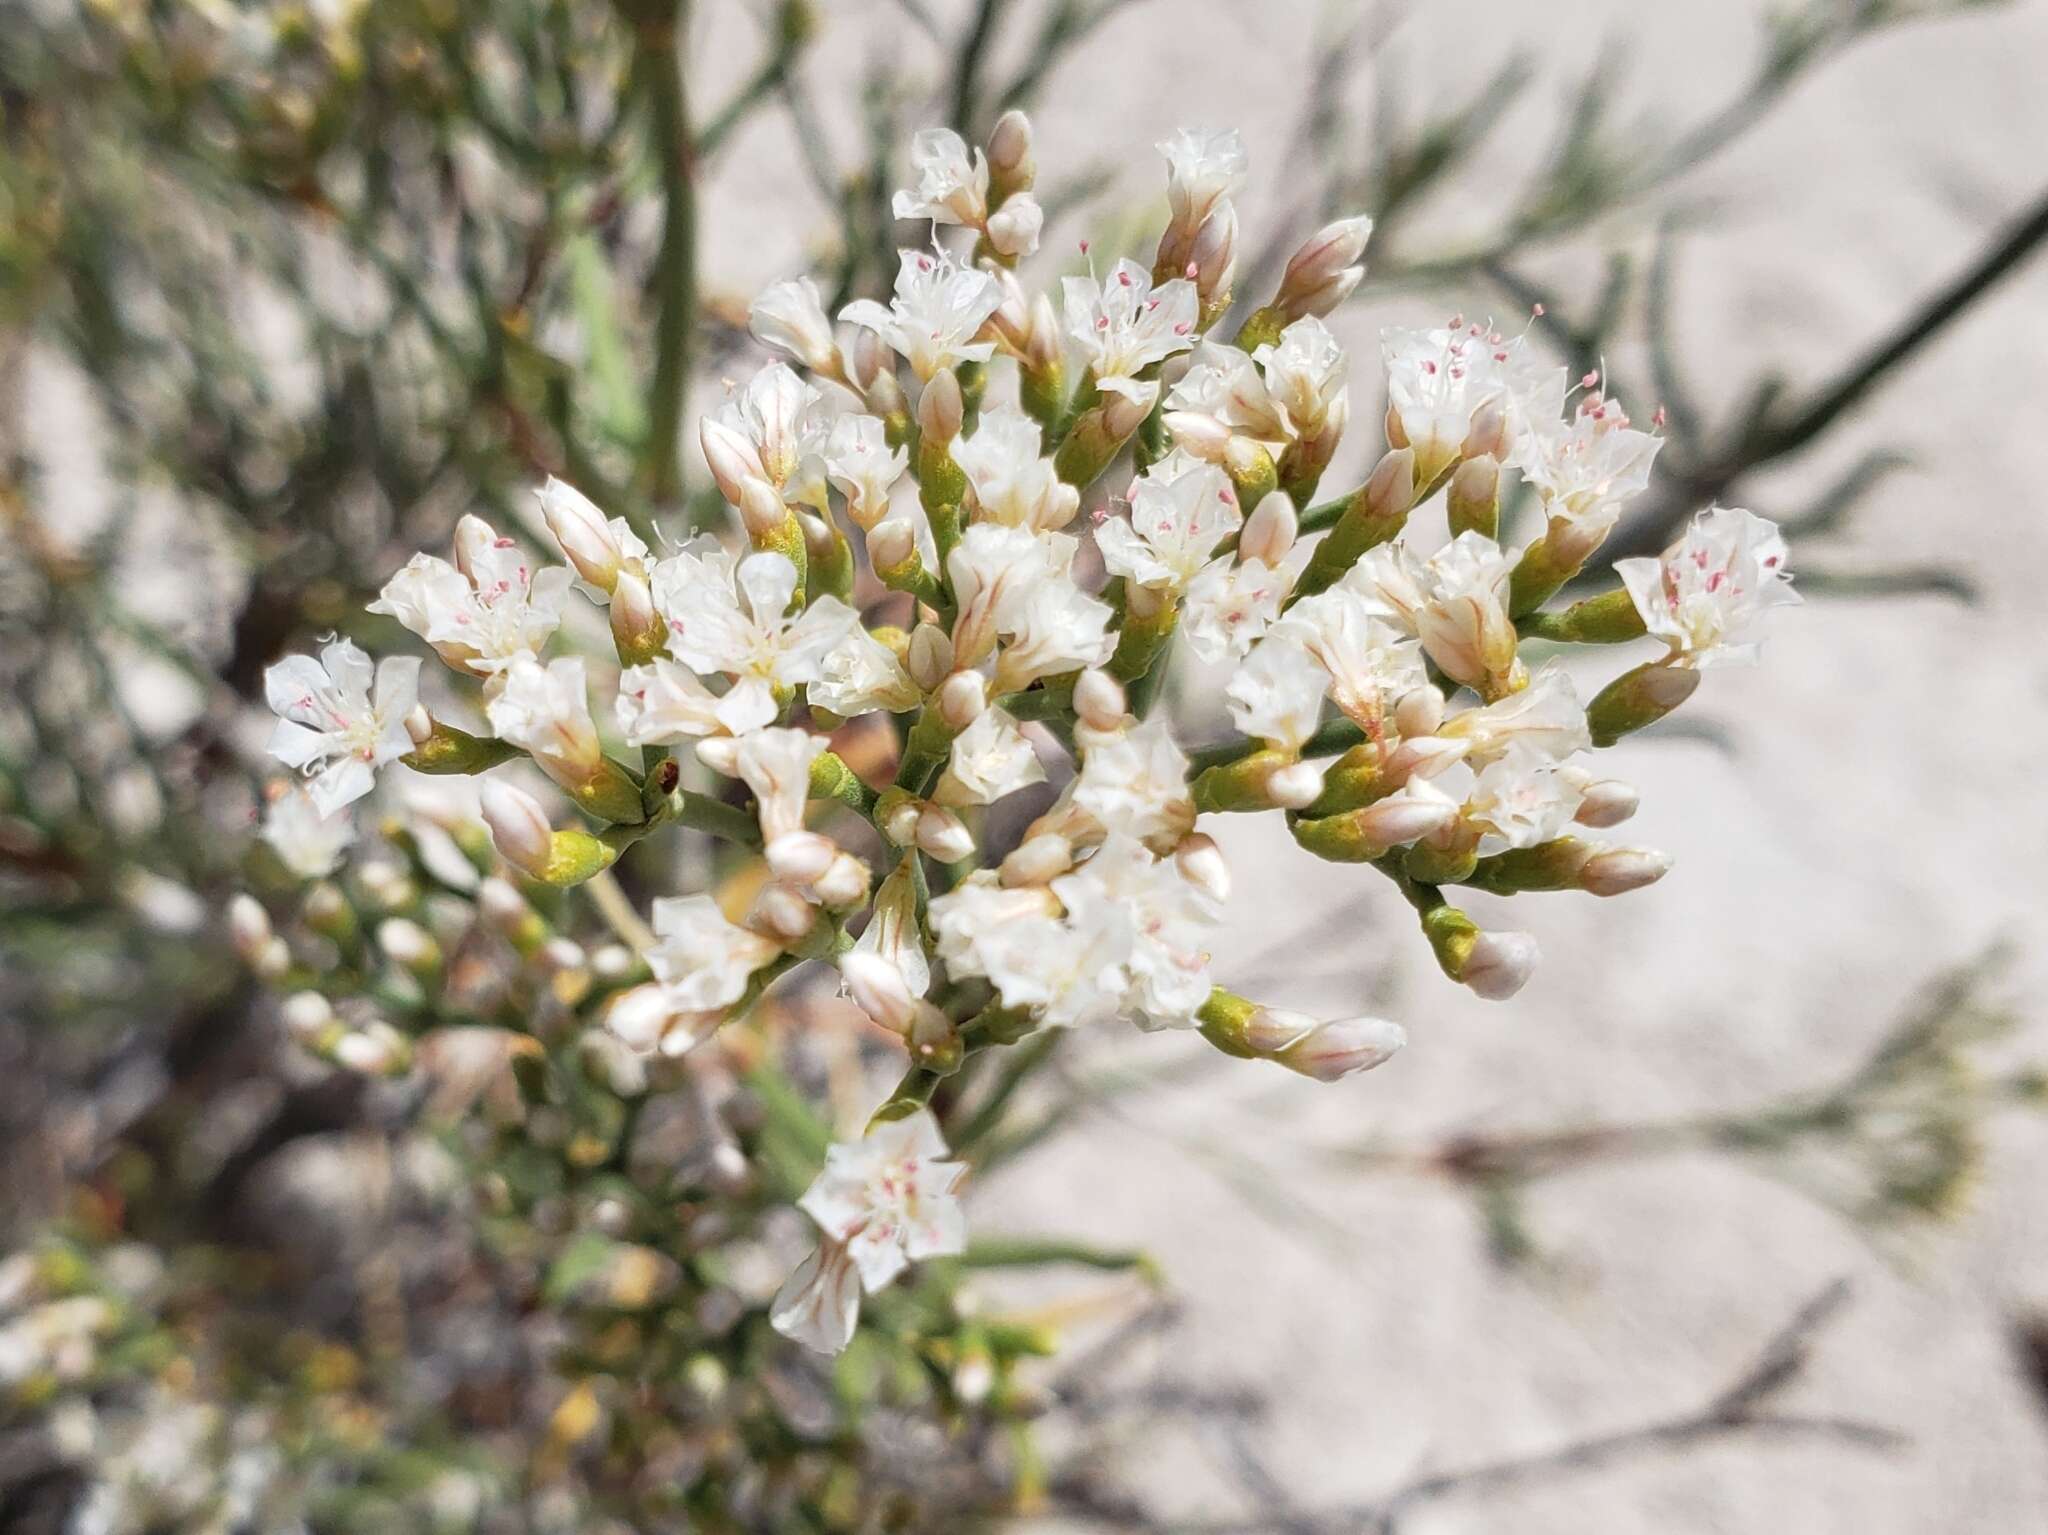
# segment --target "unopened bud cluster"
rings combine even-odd
[[[1484,998],[1507,998],[1530,978],[1535,939],[1478,927],[1445,890],[1628,892],[1662,876],[1663,855],[1583,839],[1633,812],[1635,791],[1585,768],[1581,754],[1657,721],[1692,693],[1703,667],[1748,657],[1761,613],[1793,598],[1776,529],[1744,510],[1707,510],[1663,558],[1620,561],[1616,587],[1559,607],[1649,473],[1658,446],[1589,375],[1572,388],[1529,338],[1470,321],[1384,334],[1387,448],[1355,491],[1319,504],[1314,498],[1352,421],[1346,354],[1323,320],[1361,281],[1369,219],[1338,220],[1293,255],[1274,294],[1231,329],[1244,151],[1236,133],[1183,132],[1167,142],[1169,220],[1150,265],[1124,258],[1036,293],[1016,275],[1042,234],[1029,123],[1011,112],[981,148],[944,129],[918,134],[895,214],[933,222],[932,244],[902,252],[893,296],[826,313],[810,280],[775,284],[752,307],[753,334],[778,356],[701,422],[700,443],[732,527],[659,552],[559,480],[540,495],[563,565],[467,516],[450,559],[416,555],[376,601],[473,687],[488,734],[466,734],[418,708],[419,660],[369,657],[345,640],[271,670],[275,754],[310,780],[273,811],[272,846],[321,875],[347,845],[346,810],[387,763],[466,773],[523,760],[569,802],[550,804],[500,775],[483,780],[481,811],[513,877],[562,889],[599,876],[634,839],[668,822],[695,827],[759,854],[761,876],[744,910],[695,894],[654,901],[640,980],[611,993],[601,1020],[619,1047],[645,1058],[691,1051],[802,961],[834,963],[853,1002],[905,1048],[907,1073],[860,1144],[836,1146],[804,1204],[822,1238],[774,1309],[778,1327],[824,1350],[845,1345],[863,1294],[965,1241],[931,1088],[975,1052],[1056,1025],[1198,1029],[1220,1049],[1326,1081],[1380,1064],[1405,1037],[1382,1019],[1318,1020],[1243,1000],[1211,978],[1209,952],[1231,879],[1201,814],[1267,811],[1315,856],[1373,866],[1402,889],[1443,971]],[[1242,741],[1191,755],[1151,703],[1175,647],[1229,672],[1223,692]],[[400,1069],[390,1042],[293,999],[294,1030],[366,1069]],[[617,666],[546,653],[574,588],[607,607]],[[1555,649],[1646,640],[1663,648],[1584,702]],[[400,973],[429,977],[444,960],[430,931],[400,918],[363,935]],[[258,911],[234,918],[248,963],[277,979],[292,968]],[[894,770],[855,776],[840,734],[882,725]],[[1502,498],[1517,477],[1542,514],[1532,542],[1501,542]],[[1441,495],[1451,537],[1431,551],[1409,534],[1411,515]],[[990,808],[1030,792],[1036,815],[993,817]],[[849,847],[832,834],[850,815],[868,823]]]

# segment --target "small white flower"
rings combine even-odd
[[[1129,729],[1094,738],[1084,749],[1082,770],[1072,788],[1072,802],[1106,832],[1157,847],[1169,848],[1195,824],[1195,810],[1186,786],[1189,763],[1164,716],[1156,716]]]
[[[986,361],[994,354],[995,342],[975,340],[1002,300],[997,281],[977,268],[957,266],[946,252],[902,250],[893,301],[886,307],[873,300],[857,300],[842,308],[840,319],[870,330],[907,361],[919,380],[929,380],[936,372],[962,361]]]
[[[1490,404],[1501,406],[1509,436],[1534,426],[1555,428],[1562,405],[1565,368],[1544,362],[1525,337],[1504,337],[1486,324],[1460,321],[1450,326],[1423,330],[1389,327],[1381,331],[1382,351],[1387,369],[1390,409],[1426,480],[1458,457],[1479,409]]]
[[[1241,186],[1250,162],[1238,130],[1212,130],[1184,127],[1155,147],[1168,163],[1169,178],[1168,193],[1171,216],[1175,226],[1191,232],[1207,218],[1218,201]]]
[[[1268,444],[1283,444],[1293,433],[1285,411],[1271,395],[1259,364],[1241,348],[1205,339],[1199,345],[1189,367],[1166,396],[1165,424],[1190,452],[1203,445],[1214,449],[1203,456],[1217,458],[1230,436],[1241,436]]]
[[[1519,742],[1558,762],[1592,745],[1585,712],[1572,681],[1560,662],[1553,660],[1540,669],[1527,687],[1492,704],[1457,713],[1439,727],[1438,735],[1467,746],[1466,759],[1478,766],[1490,762]]]
[[[972,955],[1007,1007],[1031,1009],[1051,1026],[1082,1026],[1116,1017],[1122,1011],[1129,978],[1123,964],[1133,948],[1132,913],[1119,906],[1088,910],[1086,921],[1070,922],[1046,915],[1029,916],[1006,922],[978,938]]]
[[[346,809],[324,814],[307,791],[292,785],[272,799],[267,806],[260,835],[290,872],[302,879],[321,879],[333,871],[345,850],[355,841],[355,829]]]
[[[1060,481],[1051,460],[1041,456],[1041,430],[1037,422],[1016,406],[1000,406],[983,412],[974,432],[955,440],[951,455],[972,485],[976,518],[1040,533],[1064,527],[1078,512],[1079,490]]]
[[[1752,636],[1769,610],[1801,601],[1791,586],[1787,546],[1775,523],[1743,509],[1714,507],[1698,514],[1680,539],[1659,558],[1626,559],[1615,565],[1651,636],[1666,643],[1685,666],[1699,667],[1753,662],[1759,648]]]
[[[280,717],[267,746],[272,756],[309,776],[308,792],[316,810],[328,816],[371,791],[376,769],[411,752],[414,744],[404,722],[416,705],[420,661],[411,657],[386,657],[373,668],[365,652],[345,639],[325,645],[318,660],[302,655],[289,656],[265,671],[265,691],[270,706]]]
[[[810,766],[827,748],[827,738],[799,729],[778,727],[758,730],[732,741],[707,741],[699,745],[699,756],[717,771],[743,780],[754,794],[765,844],[786,833],[802,829],[803,813],[808,798]]]
[[[779,712],[769,683],[758,677],[741,677],[722,695],[713,694],[690,669],[663,656],[652,662],[624,670],[619,676],[616,709],[619,727],[627,743],[634,746],[675,744],[690,738],[717,735],[741,735],[771,723]]]
[[[1263,374],[1266,394],[1295,435],[1310,436],[1320,431],[1346,390],[1347,359],[1343,348],[1319,318],[1305,316],[1284,328],[1277,344],[1260,345],[1252,355]]]
[[[1420,645],[1387,622],[1376,605],[1353,589],[1341,585],[1296,603],[1269,631],[1263,645],[1282,637],[1304,648],[1327,672],[1331,697],[1345,715],[1370,733],[1378,733],[1382,722],[1403,696],[1427,683]]]
[[[1514,559],[1491,538],[1469,529],[1425,560],[1418,559],[1404,542],[1385,543],[1367,552],[1340,585],[1363,595],[1404,632],[1418,638],[1425,652],[1452,680],[1495,694],[1511,687],[1517,668],[1517,632],[1506,608]]]
[[[847,718],[879,710],[902,712],[917,707],[923,695],[894,653],[857,622],[823,658],[820,677],[809,684],[806,695],[810,704]]]
[[[850,1339],[862,1289],[872,1295],[887,1286],[912,1262],[964,1251],[967,1228],[955,1189],[967,1167],[948,1158],[948,1149],[930,1111],[919,1108],[905,1117],[872,1125],[858,1144],[837,1143],[828,1149],[825,1166],[798,1204],[821,1229],[820,1249],[786,1281],[770,1309],[775,1329],[823,1352],[836,1352]]]
[[[836,419],[825,436],[822,452],[827,478],[846,497],[848,516],[865,531],[871,529],[888,513],[891,490],[904,472],[908,460],[907,450],[888,448],[884,423],[872,415],[849,413]]]
[[[1039,679],[1103,665],[1113,653],[1118,638],[1110,626],[1115,616],[1108,604],[1078,590],[1064,570],[1040,583],[1027,595],[1017,592],[997,614],[997,627],[1004,636],[991,687],[998,695],[1023,690]]]
[[[986,948],[987,943],[1009,925],[1054,915],[1055,909],[1048,892],[1037,887],[1012,888],[999,885],[995,871],[983,870],[971,873],[946,895],[932,897],[928,908],[938,957],[959,974],[988,975]]]
[[[1126,985],[1122,1004],[1144,1027],[1189,1027],[1212,989],[1206,940],[1221,918],[1216,900],[1186,880],[1171,860],[1158,859],[1136,839],[1115,834],[1079,869],[1052,882],[1053,891],[1067,909],[1068,925],[1127,927],[1131,944],[1121,966]],[[1107,923],[1107,912],[1119,913],[1119,921]]]
[[[1192,653],[1206,661],[1243,657],[1278,617],[1295,578],[1293,570],[1278,570],[1254,558],[1238,561],[1226,556],[1210,562],[1188,583],[1177,628]]]
[[[651,579],[656,603],[668,623],[670,652],[699,674],[722,673],[737,679],[750,677],[784,689],[821,680],[825,658],[859,622],[858,613],[836,598],[823,595],[794,615],[788,611],[799,582],[795,567],[785,555],[771,551],[752,553],[735,566],[728,555],[709,545],[684,550],[658,564]]]
[[[948,128],[929,128],[920,131],[913,137],[909,158],[917,179],[915,189],[895,191],[892,201],[893,216],[900,220],[926,218],[936,223],[979,227],[985,222],[989,172],[984,153],[977,147],[971,152],[959,134]]]
[[[728,921],[710,896],[658,899],[652,904],[651,923],[659,941],[644,954],[655,980],[618,996],[604,1015],[607,1028],[636,1050],[680,1054],[709,1036],[746,992],[754,973],[781,955],[779,944]]]
[[[528,752],[549,776],[572,788],[583,783],[602,763],[602,749],[589,711],[584,661],[579,657],[560,657],[545,666],[528,655],[516,658],[502,677],[503,688],[486,706],[487,717],[497,737]]]
[[[875,891],[872,917],[853,947],[853,952],[871,954],[893,963],[902,976],[906,988],[913,997],[924,997],[931,985],[931,971],[918,921],[919,908],[917,855],[913,850],[906,855]]]
[[[1176,448],[1132,484],[1130,520],[1106,520],[1095,533],[1106,569],[1134,585],[1180,593],[1214,555],[1218,543],[1241,527],[1244,517],[1227,473]]]
[[[835,375],[840,369],[838,346],[816,284],[806,276],[775,283],[763,291],[749,308],[749,329],[758,341],[792,360],[822,374]]]
[[[1467,827],[1479,833],[1476,852],[1487,858],[1512,849],[1527,848],[1555,839],[1571,824],[1582,797],[1571,775],[1560,771],[1560,764],[1527,742],[1516,742],[1476,775],[1464,798],[1462,817]]]
[[[949,765],[933,796],[947,806],[989,805],[1018,790],[1045,780],[1044,770],[1033,747],[1014,718],[1001,708],[987,707],[951,742]]]
[[[1031,255],[1038,249],[1044,222],[1044,209],[1030,192],[1019,191],[1011,194],[988,219],[986,229],[989,245],[997,254],[1015,260]]]
[[[1330,673],[1300,640],[1269,630],[1238,666],[1225,688],[1231,719],[1244,734],[1287,751],[1297,751],[1319,727],[1322,705],[1330,687]]]
[[[483,520],[467,515],[457,524],[455,565],[426,554],[417,554],[391,578],[367,611],[392,616],[434,648],[448,665],[481,677],[496,674],[517,657],[537,655],[558,626],[573,574],[566,565],[538,568],[514,539],[500,537]]]
[[[1648,485],[1652,463],[1663,442],[1660,437],[1632,429],[1618,402],[1598,393],[1584,396],[1569,422],[1550,416],[1526,424],[1517,436],[1510,462],[1536,491],[1546,514],[1601,536],[1612,526],[1625,502]]]
[[[762,479],[779,491],[786,504],[822,508],[827,504],[823,445],[827,428],[816,408],[821,398],[819,391],[779,360],[759,370],[742,389],[700,420],[700,439],[709,467],[729,503],[740,505],[742,485],[747,478]]]
[[[1146,270],[1126,258],[1118,261],[1107,279],[1099,283],[1092,277],[1068,276],[1062,280],[1063,304],[1068,331],[1081,347],[1098,387],[1129,394],[1141,388],[1136,378],[1148,366],[1193,345],[1200,300],[1194,284],[1178,277],[1154,289]]]

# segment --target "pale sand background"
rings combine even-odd
[[[1742,1439],[1679,1461],[1652,1458],[1509,1497],[1443,1504],[1413,1519],[1413,1531],[2024,1531],[2048,1520],[2048,1428],[2019,1374],[2006,1330],[2016,1309],[2048,1304],[2048,1123],[2002,1120],[1982,1191],[1965,1220],[1894,1263],[1810,1202],[1725,1160],[1687,1157],[1577,1176],[1540,1187],[1530,1209],[1553,1266],[1507,1278],[1488,1263],[1469,1203],[1443,1188],[1313,1171],[1297,1149],[1372,1134],[1650,1116],[1739,1104],[1844,1070],[1927,975],[2003,934],[2022,945],[2017,994],[2044,995],[2048,830],[2033,786],[2048,725],[2048,665],[2034,636],[2048,551],[2048,263],[2036,262],[1861,412],[1825,453],[1751,490],[1759,510],[1794,510],[1858,449],[1891,443],[1919,461],[1878,493],[1841,549],[1794,551],[1839,569],[1929,558],[1955,561],[1982,585],[1983,603],[1819,601],[1783,616],[1761,670],[1714,673],[1695,708],[1734,730],[1735,756],[1688,740],[1632,745],[1604,759],[1643,786],[1646,806],[1629,835],[1678,855],[1665,884],[1621,902],[1525,897],[1511,922],[1537,930],[1547,959],[1535,983],[1506,1007],[1479,1003],[1437,977],[1400,904],[1383,882],[1318,865],[1249,819],[1225,825],[1245,935],[1226,943],[1219,976],[1254,979],[1271,1000],[1335,1012],[1367,1002],[1408,1021],[1412,1048],[1383,1072],[1329,1089],[1256,1070],[1218,1072],[1145,1107],[1134,1126],[1105,1120],[975,1201],[984,1229],[1073,1229],[1157,1252],[1190,1307],[1174,1367],[1203,1378],[1257,1381],[1275,1397],[1263,1444],[1306,1501],[1365,1498],[1417,1471],[1527,1450],[1695,1406],[1804,1299],[1838,1274],[1858,1290],[1795,1403],[1897,1424],[1916,1440],[1903,1458]],[[1693,188],[1728,200],[1734,216],[1687,248],[1678,310],[1697,387],[1714,404],[1767,363],[1816,379],[1962,263],[2048,169],[2048,7],[2030,4],[1880,37],[1826,68]],[[1255,186],[1240,204],[1250,233],[1274,204],[1266,188],[1289,141],[1315,4],[1155,0],[1105,26],[1038,113],[1044,167],[1148,144],[1183,120],[1241,123],[1254,156]],[[1672,123],[1721,101],[1748,69],[1762,5],[1428,4],[1395,34],[1417,102],[1441,79],[1462,97],[1511,46],[1533,49],[1548,74],[1532,98],[1546,110],[1602,37],[1627,41],[1637,68],[1630,100]],[[807,197],[777,122],[749,129],[712,187],[706,263],[713,285],[743,293],[801,260]],[[1244,1147],[1330,1222],[1330,1232],[1263,1220],[1173,1138]],[[1221,1513],[1213,1447],[1185,1436],[1129,1457],[1132,1473],[1171,1509]],[[894,49],[921,60],[890,4],[836,4],[820,59]],[[1275,910],[1342,936],[1276,962],[1258,957]],[[1376,326],[1408,310],[1373,302],[1346,310],[1341,331],[1368,358]],[[1533,152],[1550,126],[1532,106],[1502,138]],[[1584,251],[1544,264],[1566,287],[1598,276]],[[1150,192],[1156,163],[1142,155],[1125,185]]]

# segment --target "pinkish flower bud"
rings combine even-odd
[[[562,480],[551,476],[538,493],[544,519],[566,558],[586,582],[609,594],[618,576],[622,552],[605,516],[586,496]]]
[[[1444,721],[1446,702],[1443,693],[1434,686],[1425,686],[1406,693],[1396,705],[1393,717],[1396,730],[1403,738],[1432,736]]]
[[[1459,804],[1435,789],[1415,790],[1426,786],[1419,785],[1379,800],[1357,812],[1360,828],[1368,841],[1377,847],[1388,848],[1408,844],[1447,825],[1458,816]]]
[[[999,116],[991,131],[986,146],[987,159],[993,182],[1012,190],[1028,188],[1035,178],[1032,129],[1027,116],[1020,110],[1012,109]]]
[[[539,878],[550,863],[553,834],[545,810],[533,796],[502,778],[486,777],[479,787],[480,810],[500,854],[514,867]]]
[[[1006,887],[1039,887],[1064,874],[1073,866],[1073,848],[1069,839],[1057,833],[1042,833],[1028,839],[1011,852],[1000,864],[999,878]]]
[[[1218,304],[1228,298],[1235,273],[1238,220],[1234,207],[1227,199],[1218,203],[1197,233],[1189,257],[1189,264],[1194,267],[1197,292],[1204,305]]]
[[[938,690],[936,704],[940,717],[948,729],[957,733],[971,724],[987,707],[987,681],[978,671],[958,671],[949,676]]]
[[[939,370],[925,383],[918,402],[918,421],[920,433],[935,446],[942,446],[951,442],[960,433],[963,417],[964,405],[957,377],[950,368]]]
[[[1183,838],[1174,850],[1175,865],[1182,878],[1219,902],[1228,901],[1232,883],[1230,871],[1219,846],[1206,833],[1192,832]]]
[[[1459,979],[1479,997],[1489,1000],[1504,1000],[1516,994],[1533,975],[1539,956],[1538,944],[1532,934],[1520,932],[1479,932],[1467,955]]]
[[[1291,551],[1298,535],[1298,517],[1292,500],[1284,492],[1274,491],[1263,498],[1245,522],[1240,535],[1239,556],[1245,560],[1256,560],[1276,570]]]
[[[666,629],[655,606],[648,580],[636,570],[622,569],[615,573],[608,618],[616,649],[627,664],[641,664],[659,654],[666,644]]]
[[[749,477],[741,483],[737,505],[747,532],[752,539],[764,537],[780,530],[790,514],[779,494],[769,482],[759,477]]]
[[[1647,849],[1615,848],[1596,853],[1582,866],[1579,876],[1581,888],[1597,896],[1608,897],[1619,895],[1654,884],[1668,872],[1674,860],[1666,853]]]
[[[1118,728],[1126,719],[1127,703],[1123,687],[1106,672],[1090,669],[1082,672],[1076,682],[1073,698],[1075,711],[1080,722],[1092,730],[1109,731]]]
[[[1120,440],[1134,433],[1150,413],[1158,398],[1159,386],[1155,382],[1136,386],[1134,395],[1118,391],[1105,392],[1100,408],[1103,428],[1109,437]]]
[[[899,1034],[907,1034],[916,1016],[917,1004],[897,964],[875,953],[854,950],[840,957],[839,966],[849,994],[857,1006],[879,1025]]]
[[[1576,823],[1595,829],[1609,828],[1623,823],[1635,814],[1639,806],[1639,794],[1633,786],[1619,780],[1598,780],[1586,784],[1581,791],[1581,801],[1575,816]]]
[[[1373,227],[1370,217],[1358,216],[1329,223],[1300,247],[1287,263],[1274,303],[1290,320],[1312,315],[1323,315],[1335,308],[1363,277],[1363,268],[1357,265]]]
[[[1193,411],[1166,411],[1161,420],[1177,447],[1208,462],[1221,464],[1234,438],[1230,428],[1215,416]]]
[[[765,480],[766,472],[755,446],[743,433],[707,414],[700,422],[700,443],[709,468],[724,498],[731,504],[739,505],[744,482],[751,478]]]
[[[819,833],[796,829],[777,836],[765,849],[766,861],[774,877],[806,886],[822,875],[840,853],[833,841]]]
[[[1382,1064],[1403,1047],[1408,1039],[1402,1026],[1384,1019],[1363,1016],[1318,1023],[1305,1035],[1274,1056],[1278,1063],[1300,1074],[1328,1083]]]

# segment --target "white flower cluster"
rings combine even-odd
[[[1230,881],[1201,813],[1274,810],[1310,852],[1379,868],[1408,896],[1444,972],[1488,998],[1511,995],[1534,966],[1533,938],[1478,929],[1443,889],[1623,891],[1661,876],[1661,854],[1582,841],[1571,828],[1612,826],[1634,810],[1634,792],[1581,766],[1581,753],[1654,721],[1689,694],[1702,667],[1750,655],[1756,619],[1791,596],[1776,530],[1747,511],[1709,510],[1663,559],[1622,562],[1623,586],[1553,609],[1648,476],[1657,446],[1589,376],[1574,391],[1529,339],[1466,321],[1385,335],[1388,450],[1356,491],[1313,503],[1350,418],[1345,353],[1322,319],[1358,285],[1369,220],[1335,222],[1295,253],[1274,296],[1225,340],[1245,153],[1235,133],[1184,132],[1167,143],[1169,223],[1150,269],[1128,259],[1034,295],[1014,270],[1039,242],[1029,125],[1011,113],[981,150],[943,129],[919,134],[896,214],[934,222],[930,248],[903,251],[892,299],[850,302],[833,322],[808,279],[774,285],[752,307],[753,334],[779,356],[701,422],[700,445],[745,546],[706,535],[659,554],[569,486],[551,480],[541,507],[568,566],[543,565],[473,516],[457,528],[453,563],[417,555],[375,602],[479,687],[492,738],[466,736],[417,707],[417,661],[371,662],[346,640],[270,672],[278,757],[313,775],[309,804],[280,801],[265,835],[303,873],[325,872],[347,845],[337,814],[389,761],[469,773],[524,756],[599,826],[568,829],[523,789],[488,778],[482,808],[504,860],[531,879],[567,887],[600,873],[634,837],[674,820],[757,849],[766,874],[744,913],[699,895],[655,902],[646,982],[614,994],[603,1015],[616,1039],[647,1056],[691,1050],[801,960],[831,961],[858,1007],[905,1043],[911,1070],[859,1145],[837,1147],[805,1203],[824,1239],[776,1305],[776,1325],[822,1348],[844,1345],[859,1303],[916,1258],[960,1250],[954,1163],[924,1102],[965,1055],[1045,1027],[1127,1018],[1146,1028],[1197,1028],[1220,1049],[1327,1080],[1378,1064],[1402,1044],[1399,1027],[1372,1018],[1322,1022],[1245,1001],[1211,979],[1209,949]],[[1190,755],[1150,704],[1175,640],[1230,673],[1223,692],[1243,740]],[[573,585],[606,607],[620,665],[607,722],[592,716],[585,659],[544,655]],[[1611,644],[1650,637],[1666,648],[1584,704],[1559,661],[1525,661],[1524,642]],[[885,721],[898,758],[887,783],[862,782],[834,749],[835,732],[861,716]],[[1500,542],[1501,488],[1511,474],[1532,490],[1543,526],[1522,548]],[[1441,493],[1453,536],[1431,552],[1405,536],[1412,510]],[[1113,505],[1082,518],[1083,499],[1127,452],[1138,466]],[[868,823],[850,848],[807,822],[821,799]],[[633,770],[606,752],[606,731],[647,757]],[[1035,817],[988,811],[1035,789]],[[683,749],[712,777],[683,787]],[[972,232],[971,250],[941,243],[950,226]]]

